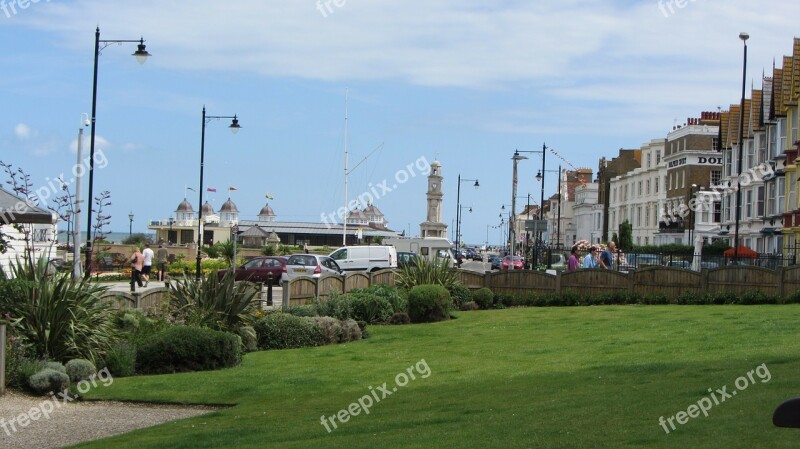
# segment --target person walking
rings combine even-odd
[[[616,251],[616,245],[614,241],[609,241],[606,249],[601,252],[599,261],[600,267],[606,269],[613,269],[613,255]]]
[[[143,264],[142,272],[142,276],[144,279],[144,286],[147,287],[152,269],[152,265],[155,255],[152,249],[150,248],[150,244],[146,242],[144,251],[142,253],[144,259]]]
[[[158,281],[162,282],[165,281],[166,266],[167,266],[169,254],[167,249],[163,247],[163,244],[159,244],[159,248],[156,254],[156,262],[158,266]]]
[[[141,276],[144,263],[144,257],[137,246],[134,252],[130,259],[131,265],[131,292],[135,292],[135,286],[137,283],[140,288],[144,286],[143,285]]]
[[[579,268],[580,264],[578,257],[578,251],[579,251],[577,246],[573,246],[567,263],[567,267],[566,271],[568,272],[575,271]]]
[[[596,253],[597,253],[597,247],[593,246],[589,248],[589,253],[585,257],[583,263],[583,268],[591,269],[592,268],[596,268],[599,266]]]

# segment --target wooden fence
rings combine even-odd
[[[552,274],[528,270],[479,273],[463,270],[455,270],[456,278],[466,287],[473,290],[485,287],[496,293],[513,295],[574,293],[584,296],[593,296],[614,293],[629,293],[641,296],[660,294],[673,297],[686,293],[759,292],[787,297],[800,289],[800,266],[772,270],[753,266],[727,266],[698,272],[681,268],[654,266],[627,273],[598,269]],[[316,297],[325,298],[333,291],[344,293],[356,288],[365,288],[371,285],[394,284],[396,273],[392,270],[383,270],[375,273],[356,273],[343,276],[329,275],[319,279],[299,278],[289,282],[283,281],[283,304],[290,306],[307,304]]]

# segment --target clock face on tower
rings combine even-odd
[[[437,183],[432,183],[432,188],[435,189],[437,188]]]

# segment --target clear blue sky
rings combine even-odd
[[[145,231],[147,220],[167,219],[184,196],[184,186],[198,187],[202,106],[212,115],[238,115],[243,129],[235,136],[227,131],[228,120],[211,122],[207,127],[205,184],[218,190],[208,195],[217,209],[226,199],[229,185],[239,189],[231,194],[244,219],[253,219],[271,193],[271,204],[281,220],[319,221],[343,205],[344,90],[349,89],[349,141],[351,167],[378,148],[351,176],[351,199],[386,180],[393,187],[396,173],[421,158],[441,161],[445,178],[444,220],[449,226],[455,214],[456,176],[480,179],[480,190],[464,184],[461,203],[474,209],[463,217],[464,241],[478,243],[486,239],[486,225],[498,225],[501,204],[511,202],[511,157],[514,150],[540,149],[544,141],[576,166],[597,169],[598,159],[666,135],[674,122],[738,102],[741,78],[742,47],[738,32],[750,32],[748,77],[759,87],[762,70],[771,70],[773,59],[791,53],[800,2],[785,0],[771,2],[687,0],[682,8],[669,1],[564,1],[558,2],[446,0],[368,1],[349,0],[318,9],[316,0],[131,2],[39,0],[23,9],[7,0],[0,12],[0,38],[3,42],[0,123],[0,159],[30,172],[35,188],[72,169],[81,113],[90,112],[94,31],[99,24],[102,39],[137,39],[142,35],[152,56],[142,67],[130,56],[136,45],[108,46],[100,57],[97,125],[98,147],[109,162],[95,173],[95,192],[111,190],[112,231],[128,230],[128,212],[135,214],[134,231]],[[419,174],[376,201],[394,229],[410,229],[414,235],[425,218],[425,178]],[[520,164],[519,194],[539,199],[538,155]],[[550,173],[545,195],[555,193],[555,176]],[[492,230],[488,240],[498,242],[499,232]],[[196,194],[190,192],[189,200],[198,208]],[[558,166],[550,157],[547,169]]]

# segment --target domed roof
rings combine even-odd
[[[432,167],[436,166],[437,167],[441,167],[441,163],[437,160],[434,160],[431,164]]]
[[[238,213],[239,212],[237,206],[233,203],[231,199],[229,199],[220,207],[220,212],[234,213]]]
[[[178,206],[176,210],[176,212],[183,212],[185,213],[194,212],[191,203],[188,202],[186,198],[184,198],[184,199]]]
[[[275,216],[275,214],[273,210],[268,203],[261,210],[258,215],[261,216]]]
[[[213,215],[214,213],[213,206],[207,201],[203,204],[202,213],[204,216]]]

